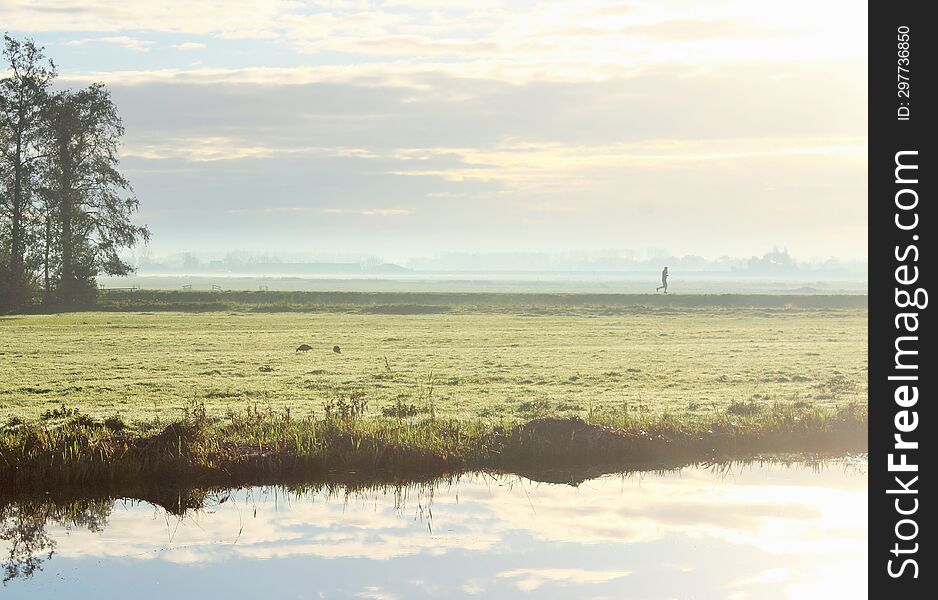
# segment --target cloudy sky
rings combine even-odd
[[[0,0],[0,28],[16,36],[34,37],[57,62],[64,86],[103,81],[111,88],[127,128],[122,164],[142,203],[141,220],[152,228],[151,254],[226,251],[376,254],[392,261],[449,251],[569,251],[657,247],[676,254],[751,255],[784,245],[797,257],[866,257],[866,2],[812,1],[787,2],[648,0],[613,2],[602,0],[333,0],[317,2],[290,0]]]

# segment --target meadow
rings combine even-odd
[[[302,417],[321,415],[327,405],[353,401],[363,406],[365,415],[398,417],[427,416],[524,420],[543,415],[592,417],[616,413],[668,414],[687,419],[780,405],[828,408],[866,402],[866,298],[805,296],[798,298],[726,296],[643,297],[509,296],[411,296],[407,295],[283,296],[264,304],[242,296],[192,293],[104,298],[104,311],[0,316],[0,421],[56,421],[79,413],[98,420],[115,416],[134,429],[178,418],[184,409],[198,403],[211,416],[223,416],[252,408]],[[313,347],[309,352],[295,352],[303,342]]]

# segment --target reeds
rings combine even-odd
[[[278,413],[250,408],[221,419],[211,418],[196,404],[166,426],[145,432],[98,422],[80,415],[58,424],[13,422],[0,429],[0,486],[26,487],[139,481],[231,485],[319,479],[339,472],[372,477],[424,477],[478,470],[525,473],[566,467],[624,469],[642,466],[669,467],[703,460],[744,458],[767,452],[845,452],[866,450],[867,407],[852,404],[834,409],[776,406],[698,418],[665,414],[599,413],[588,422],[577,418],[541,417],[524,423],[490,419],[449,419],[423,415],[411,417],[363,417],[361,411],[336,409],[321,417],[291,418],[289,411]]]

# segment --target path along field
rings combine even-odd
[[[423,311],[437,314],[375,314],[400,312],[317,307],[317,312],[94,312],[0,317],[0,420],[56,420],[75,409],[97,419],[118,415],[134,429],[178,418],[186,406],[203,403],[208,414],[220,416],[254,407],[298,415],[322,415],[324,403],[363,397],[368,414],[394,416],[496,417],[521,420],[544,414],[587,416],[612,413],[669,413],[682,418],[702,418],[753,405],[795,404],[800,407],[830,407],[866,401],[866,308],[786,308],[727,306],[628,306],[579,308],[568,303],[561,307],[499,306],[497,310],[467,305]],[[309,353],[294,352],[303,343],[313,346]]]

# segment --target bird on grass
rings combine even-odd
[[[341,354],[341,350],[339,346],[338,345],[334,345],[336,346],[333,346],[333,352],[337,354]]]
[[[313,348],[309,345],[304,343],[305,344],[302,344],[297,348],[296,353],[302,352],[306,352],[312,349]]]

